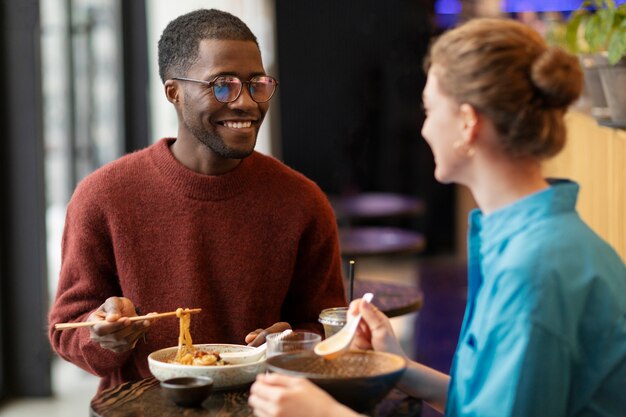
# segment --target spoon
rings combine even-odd
[[[261,356],[266,352],[267,346],[267,341],[257,347],[240,351],[234,352],[228,352],[220,353],[220,358],[229,363],[230,364],[234,364],[251,363],[260,360]],[[292,332],[290,328],[281,333],[279,337],[282,338],[286,336]]]
[[[356,333],[361,317],[361,313],[360,313],[351,320],[340,330],[335,334],[316,345],[314,351],[318,356],[322,356],[326,359],[334,359],[343,353],[349,346]],[[372,301],[373,297],[373,293],[365,293],[362,298],[368,303]]]

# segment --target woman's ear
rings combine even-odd
[[[181,93],[179,89],[179,84],[174,81],[170,79],[165,81],[164,85],[164,89],[167,100],[176,105],[179,101],[179,94]]]
[[[472,145],[478,133],[480,125],[480,117],[478,113],[475,108],[471,105],[467,103],[462,103],[459,109],[462,123],[462,129],[464,138],[464,142],[468,145]]]

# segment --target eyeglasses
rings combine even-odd
[[[243,81],[239,78],[235,76],[218,76],[211,81],[207,81],[180,77],[173,77],[172,80],[186,81],[200,83],[212,88],[216,100],[222,103],[228,103],[236,101],[240,95],[244,84],[246,84],[251,97],[256,103],[263,103],[269,101],[275,92],[278,82],[274,77],[265,75],[253,76],[249,81]]]

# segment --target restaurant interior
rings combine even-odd
[[[176,135],[176,114],[164,98],[156,64],[156,45],[161,31],[172,18],[198,8],[220,8],[241,17],[258,37],[266,71],[277,76],[280,86],[258,137],[256,150],[276,157],[315,181],[328,196],[337,215],[347,291],[352,298],[371,290],[387,298],[394,328],[409,356],[446,373],[450,366],[466,302],[466,217],[475,205],[466,188],[438,183],[433,177],[434,163],[431,151],[419,132],[424,118],[420,94],[425,82],[422,62],[431,39],[454,24],[479,16],[503,16],[523,20],[549,38],[580,4],[579,0],[341,0],[184,0],[24,0],[2,2],[1,80],[6,99],[1,112],[5,148],[0,159],[0,417],[64,416],[85,414],[99,379],[54,356],[47,337],[47,312],[55,295],[61,259],[60,246],[66,206],[76,185],[89,173],[129,152],[146,147],[161,138]],[[578,210],[585,221],[626,260],[626,123],[600,116],[592,97],[599,87],[586,84],[585,94],[567,113],[568,142],[563,152],[544,166],[549,176],[571,178],[582,184]],[[439,413],[424,406],[423,416],[435,416]],[[613,88],[626,91],[626,77],[624,83]]]

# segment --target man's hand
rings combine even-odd
[[[132,322],[127,318],[137,316],[135,308],[132,302],[128,299],[124,297],[110,297],[96,310],[87,318],[87,321],[101,321],[101,324],[97,324],[91,327],[90,334],[91,341],[98,344],[102,347],[117,353],[125,352],[135,347],[138,340],[148,329],[150,325],[150,320]]]
[[[278,333],[291,328],[290,324],[286,322],[278,322],[265,329],[257,329],[249,333],[245,338],[245,342],[250,346],[256,347],[264,343],[268,334],[274,333]]]

